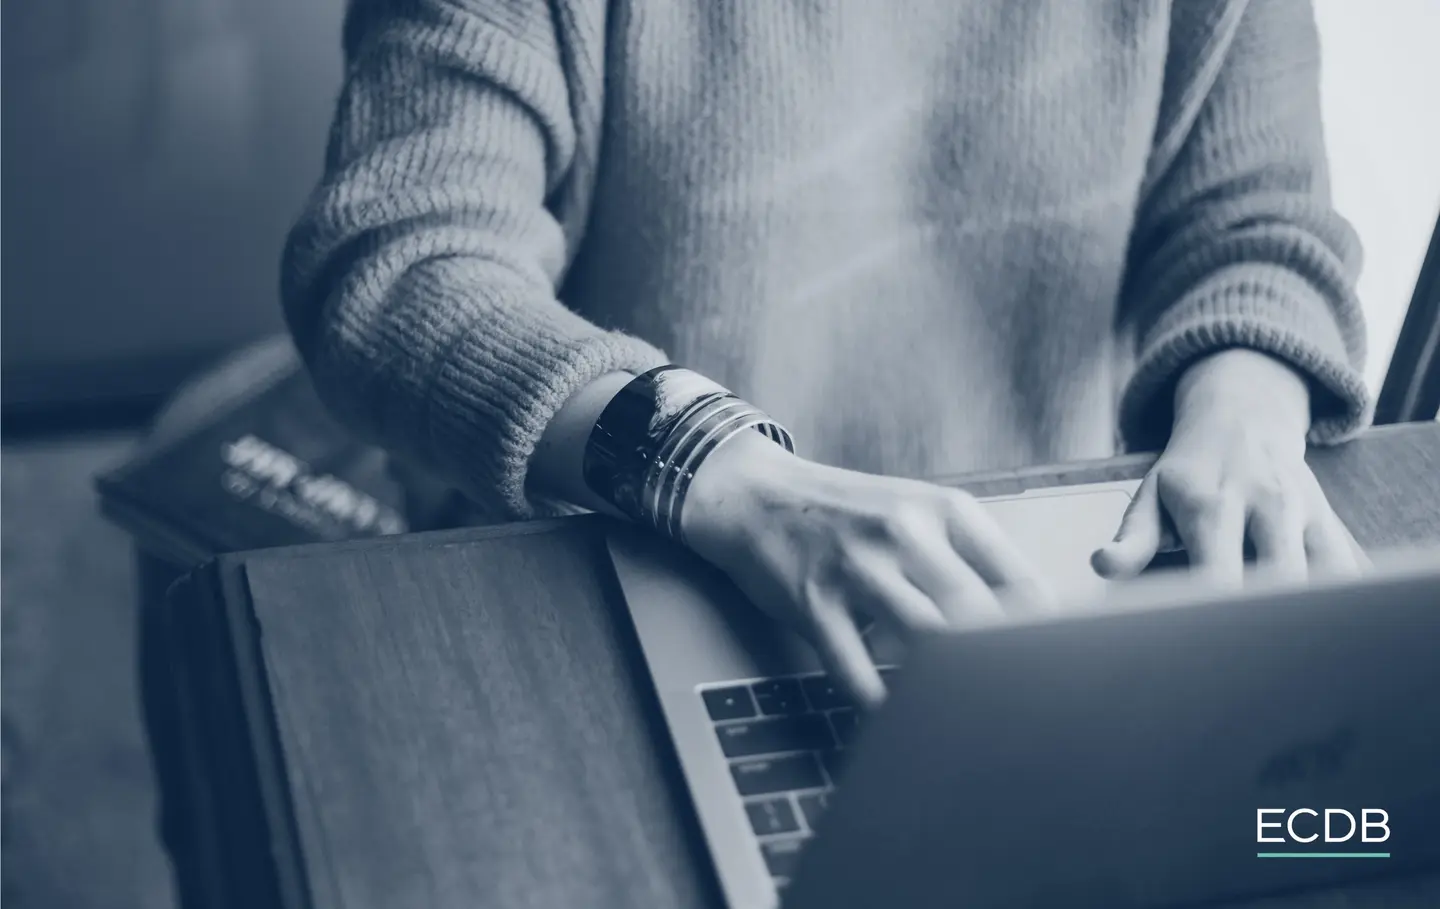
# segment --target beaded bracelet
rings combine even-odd
[[[705,458],[723,443],[745,429],[756,429],[789,451],[795,450],[789,433],[773,419],[718,384],[680,367],[664,365],[635,378],[606,407],[589,436],[583,461],[583,478],[594,493],[629,517],[683,543],[681,516],[690,483]]]

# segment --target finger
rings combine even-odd
[[[940,630],[946,627],[946,618],[935,603],[908,579],[891,554],[870,552],[857,556],[842,591],[848,606],[866,616],[884,622],[906,639],[922,632]],[[862,636],[870,630],[862,618],[858,624]],[[909,557],[914,558],[913,546]],[[925,545],[920,540],[915,545]]]
[[[1244,575],[1244,553],[1245,509],[1239,496],[1222,493],[1215,499],[1201,503],[1193,501],[1171,511],[1187,553],[1192,570],[1212,582],[1227,587],[1241,585]]]
[[[921,633],[943,630],[948,624],[946,616],[932,599],[918,588],[895,567],[887,570],[874,570],[863,575],[850,591],[858,607],[868,614],[891,625],[904,637],[909,638]]]
[[[1248,527],[1250,537],[1255,549],[1257,565],[1284,580],[1302,580],[1307,577],[1309,560],[1305,541],[1306,523],[1303,511],[1289,503],[1275,503],[1256,508],[1250,516]]]
[[[1309,562],[1317,572],[1330,575],[1347,576],[1355,575],[1368,566],[1369,560],[1337,515],[1327,508],[1322,516],[1311,522],[1304,532],[1303,543]]]
[[[809,637],[821,660],[829,672],[856,702],[863,707],[874,707],[883,701],[885,694],[884,684],[865,644],[864,640],[853,619],[841,602],[819,604],[812,616],[812,632]]]
[[[910,540],[906,547],[906,560],[904,564],[904,580],[931,602],[949,626],[958,627],[1002,616],[1003,612],[995,591],[950,545],[949,540],[935,535],[923,535]]]
[[[1038,603],[1053,604],[1057,598],[1055,593],[1023,552],[1015,545],[989,512],[975,500],[966,497],[957,499],[947,524],[948,536],[956,555],[992,590],[1016,590],[1024,599]]]
[[[935,606],[950,627],[970,627],[991,622],[1005,616],[996,592],[982,577],[953,550],[945,549],[911,569],[910,580]]]
[[[1122,579],[1136,576],[1148,566],[1160,548],[1163,535],[1163,523],[1156,477],[1153,472],[1145,477],[1126,510],[1119,529],[1113,541],[1092,554],[1092,566],[1103,578]]]

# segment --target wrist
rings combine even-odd
[[[1232,348],[1206,356],[1186,369],[1177,383],[1174,399],[1176,425],[1196,419],[1210,420],[1220,417],[1231,419],[1258,420],[1280,429],[1290,429],[1302,435],[1309,431],[1311,411],[1310,388],[1304,376],[1281,359],[1266,353],[1244,348]]]
[[[767,496],[767,490],[784,483],[791,470],[803,461],[795,455],[760,432],[744,431],[729,439],[710,454],[694,473],[681,517],[683,537],[701,556],[711,553],[744,530],[758,506]]]
[[[583,481],[595,496],[613,506],[616,512],[681,542],[686,542],[686,528],[695,523],[704,533],[712,522],[705,516],[713,514],[722,519],[733,506],[734,491],[748,487],[749,473],[742,475],[734,468],[759,462],[756,456],[744,456],[749,441],[757,440],[785,452],[794,449],[788,432],[770,417],[709,379],[676,365],[658,367],[628,381],[611,399],[591,429],[585,447],[582,466]],[[718,455],[718,466],[709,466],[707,482],[703,482],[699,521],[685,520],[695,476]]]
[[[613,504],[595,493],[584,480],[584,457],[594,427],[609,404],[636,376],[627,372],[616,372],[603,375],[586,385],[566,400],[544,431],[531,461],[529,481],[535,492],[560,499],[588,509],[616,516],[620,514]]]

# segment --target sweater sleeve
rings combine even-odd
[[[282,296],[288,324],[323,400],[353,431],[452,482],[491,515],[516,520],[565,509],[526,492],[527,465],[546,426],[569,396],[594,379],[614,371],[640,372],[666,361],[662,352],[634,337],[603,330],[563,306],[555,297],[584,218],[603,78],[604,3],[510,3],[490,0],[355,0],[345,24],[347,75],[333,124],[324,176],[288,238],[282,269]]]
[[[1180,374],[1197,359],[1222,348],[1244,346],[1281,358],[1308,378],[1312,393],[1312,444],[1343,442],[1368,424],[1373,407],[1361,373],[1366,349],[1365,324],[1354,292],[1362,252],[1352,227],[1332,208],[1321,118],[1318,34],[1309,0],[1234,0],[1212,4],[1174,4],[1172,48],[1148,187],[1138,214],[1121,312],[1136,343],[1135,367],[1120,402],[1121,433],[1132,450],[1163,447],[1173,418],[1173,391]]]

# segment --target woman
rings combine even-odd
[[[969,0],[722,0],[358,0],[345,25],[348,72],[321,184],[290,239],[283,290],[290,327],[324,397],[358,431],[435,472],[503,520],[589,507],[624,515],[680,540],[729,573],[755,602],[806,633],[839,678],[868,703],[884,692],[852,617],[859,610],[911,631],[995,614],[1002,586],[1038,587],[1032,567],[969,497],[917,478],[1111,455],[1118,446],[1165,449],[1097,568],[1112,577],[1138,573],[1173,530],[1199,569],[1233,582],[1247,535],[1261,559],[1290,574],[1357,567],[1344,532],[1303,460],[1307,442],[1336,443],[1364,426],[1370,409],[1360,374],[1365,332],[1354,294],[1359,244],[1330,204],[1319,109],[1317,32],[1306,0]]]

